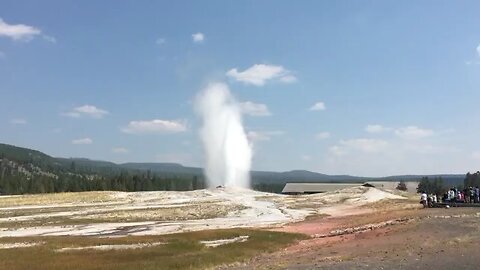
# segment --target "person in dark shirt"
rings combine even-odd
[[[470,186],[469,191],[469,198],[470,196],[469,201],[470,203],[474,203],[475,201],[475,191],[472,186],[471,188]]]

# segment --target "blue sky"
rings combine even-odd
[[[227,83],[244,110],[244,124],[254,148],[253,169],[282,171],[293,169],[306,169],[325,173],[376,176],[397,174],[462,173],[479,169],[480,99],[480,2],[474,1],[111,1],[0,1],[0,142],[38,149],[54,156],[83,157],[120,162],[179,162],[185,165],[203,165],[203,153],[198,134],[200,121],[193,111],[196,94],[209,83],[215,81]]]

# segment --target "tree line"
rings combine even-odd
[[[436,177],[432,178],[426,177],[422,177],[417,188],[417,192],[422,192],[431,193],[439,195],[443,194],[451,188],[453,188],[453,186],[449,186],[443,181],[442,177]],[[455,187],[460,190],[470,187],[480,187],[480,171],[475,172],[477,173],[472,173],[468,172],[465,176],[463,184],[459,184],[454,186]]]
[[[206,188],[205,182],[197,177],[187,178],[167,178],[155,176],[148,178],[142,175],[136,175],[120,174],[119,176],[89,178],[81,175],[65,175],[55,178],[40,175],[36,175],[29,177],[18,175],[0,178],[0,190],[1,194],[26,194],[43,193],[66,192],[99,191],[125,191],[129,192],[138,191],[185,191]]]
[[[445,193],[448,189],[448,188],[444,183],[442,177],[433,177],[435,178],[431,179],[428,177],[422,177],[418,185],[417,190],[418,193],[425,192],[428,194],[435,194],[439,196]]]
[[[464,182],[464,186],[467,187],[480,187],[480,171],[475,172],[477,173],[472,173],[468,172],[466,175]]]
[[[207,188],[207,184],[204,177],[201,175],[154,173],[149,170],[131,170],[127,169],[123,170],[108,168],[97,168],[85,166],[78,166],[75,162],[71,162],[68,166],[58,167],[54,167],[49,165],[40,167],[34,166],[30,160],[11,162],[4,158],[0,162],[0,195],[11,195],[45,193],[70,192],[95,191],[124,191],[128,192],[143,191],[187,191]],[[259,191],[277,193],[281,193],[285,184],[269,183],[253,183],[252,188]],[[41,168],[41,173],[37,170]]]
[[[189,176],[162,176],[146,171],[125,171],[101,175],[97,174],[85,174],[67,171],[41,172],[29,171],[21,170],[17,167],[7,166],[6,162],[0,162],[0,194],[27,194],[42,193],[65,192],[98,191],[126,191],[130,192],[137,191],[185,191],[205,188],[206,184],[203,177],[199,177],[195,175]],[[27,168],[26,164],[22,164],[22,168]]]

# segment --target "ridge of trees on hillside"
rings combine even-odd
[[[105,190],[120,191],[130,191],[171,190],[184,191],[205,188],[207,185],[201,168],[185,167],[179,164],[155,163],[135,163],[117,164],[106,161],[99,161],[82,158],[58,158],[52,157],[39,151],[0,143],[0,194],[17,194]],[[296,170],[298,171],[280,172],[252,171],[252,189],[267,192],[280,193],[287,182],[320,182],[331,183],[376,181],[369,178],[344,175],[326,175],[313,172]],[[459,185],[459,180],[464,182],[466,186],[475,186],[480,185],[480,172],[472,174],[468,173],[464,181],[460,175],[444,175],[432,178],[426,177],[421,181],[422,189],[429,190],[441,190],[446,186]],[[380,178],[375,180],[388,181],[418,181],[420,176],[406,175]],[[441,179],[443,188],[437,188]]]
[[[101,175],[96,174],[92,175],[78,173],[67,171],[56,171],[55,173],[31,170],[27,170],[28,166],[26,164],[18,165],[3,158],[0,163],[0,194],[25,194],[42,193],[65,192],[96,191],[144,191],[163,190],[168,191],[173,190],[184,191],[205,188],[206,186],[204,179],[196,176],[186,177],[162,177],[150,172],[124,171],[117,173]],[[15,164],[15,166],[10,165]]]

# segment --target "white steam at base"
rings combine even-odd
[[[240,109],[226,84],[220,83],[211,83],[200,94],[197,98],[196,103],[196,109],[203,121],[203,125],[200,132],[201,138],[203,142],[206,154],[206,162],[205,171],[209,187],[215,187],[221,185],[229,187],[237,187],[250,188],[250,171],[252,155],[252,151],[243,127]]]

